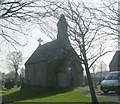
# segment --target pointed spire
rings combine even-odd
[[[57,39],[58,39],[65,42],[65,41],[69,41],[67,31],[67,27],[68,25],[64,15],[62,14],[58,22],[57,27],[58,25],[58,30]]]
[[[64,25],[64,27],[67,27],[67,23],[64,15],[62,14],[58,22],[57,26],[60,27]]]

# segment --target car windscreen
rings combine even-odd
[[[118,80],[120,77],[120,73],[110,73],[106,76],[105,80]]]

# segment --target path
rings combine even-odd
[[[120,94],[114,93],[116,92],[111,92],[106,94],[102,92],[96,92],[97,98],[103,100],[110,100],[115,102],[119,102],[117,103],[120,104]],[[86,96],[91,96],[90,93],[87,93]]]

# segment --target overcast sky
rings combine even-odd
[[[40,37],[43,41],[42,45],[43,44],[47,42],[52,41],[52,40],[44,35],[42,35],[42,34],[38,29],[34,29],[33,31],[32,29],[32,33],[31,31],[29,38],[28,36],[28,41],[27,45],[23,47],[19,47],[19,46],[16,48],[20,49],[20,50],[23,54],[24,59],[23,66],[26,61],[32,54],[39,45],[39,42],[37,41]],[[7,50],[9,50],[8,47],[6,46],[4,47],[2,48],[4,49],[2,49],[4,53],[0,53],[0,70],[1,72],[5,72],[5,73],[9,72],[9,69],[7,68],[6,59],[6,55],[7,55],[9,51]],[[102,56],[103,61],[107,64],[107,68],[109,68],[109,64],[112,59],[114,54],[116,53],[114,51],[113,53],[109,53],[109,54],[104,56],[103,58]],[[88,1],[86,2],[90,2],[92,1],[92,3],[96,4],[100,3],[100,0],[86,0],[87,1],[84,0],[85,2]],[[15,49],[12,49],[12,47],[10,47],[11,49],[10,50],[12,51]],[[74,0],[76,1],[78,0]],[[57,25],[57,22],[56,23]]]

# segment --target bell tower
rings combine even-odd
[[[67,27],[68,25],[64,15],[62,14],[59,20],[57,25],[58,27],[57,39],[64,43],[69,43],[69,40],[67,31]]]

